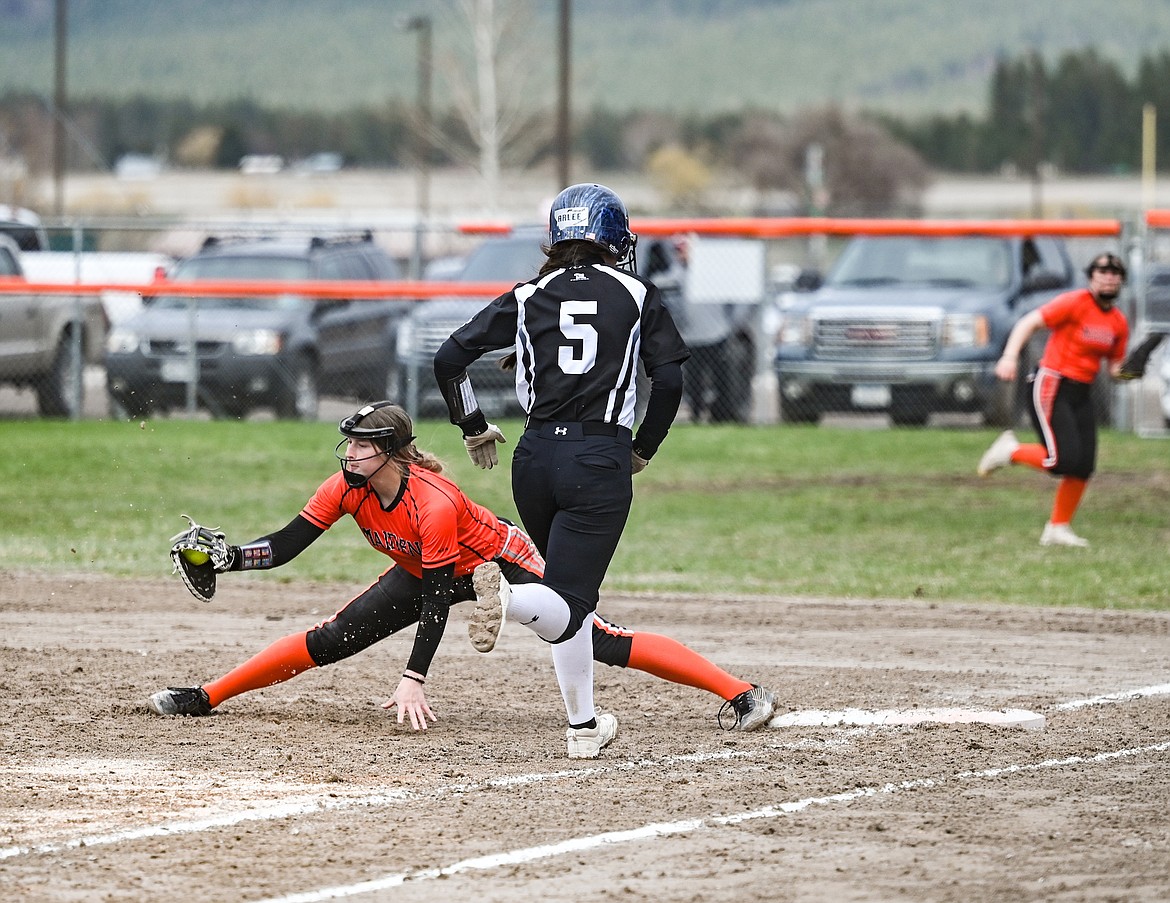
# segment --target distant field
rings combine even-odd
[[[1039,50],[1048,60],[1089,46],[1131,74],[1141,56],[1160,52],[1170,41],[1170,6],[1145,0],[1064,0],[1060,4],[988,0],[975,4],[954,0],[731,2],[577,0],[571,14],[574,109],[669,110],[684,113],[762,108],[788,111],[827,103],[906,114],[985,110],[995,59]],[[435,23],[436,103],[446,109],[455,93],[453,71],[469,72],[468,29],[453,3],[383,3],[376,0],[254,0],[245,4],[192,0],[181,4],[106,0],[70,4],[68,76],[72,92],[82,95],[179,97],[202,103],[247,97],[275,107],[332,110],[414,100],[417,35],[399,28],[400,17],[426,11]],[[0,91],[14,88],[52,94],[52,2],[7,3],[0,35]],[[532,107],[552,108],[556,83],[556,3],[532,3],[504,64],[521,57],[531,77],[527,98]],[[499,0],[494,5],[500,18],[516,4]]]

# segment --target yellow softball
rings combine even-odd
[[[194,565],[201,565],[207,563],[211,557],[207,553],[194,549],[184,549],[181,553],[186,561]]]

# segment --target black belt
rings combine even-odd
[[[580,435],[596,435],[616,437],[623,434],[629,435],[629,430],[616,424],[600,422],[567,422],[547,421],[530,418],[526,422],[526,429],[538,430],[545,434],[553,436],[570,436],[576,433]]]

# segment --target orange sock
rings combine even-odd
[[[1087,486],[1087,480],[1066,476],[1061,479],[1056,490],[1052,513],[1050,520],[1052,524],[1069,524],[1075,515]]]
[[[1043,462],[1047,457],[1048,453],[1046,447],[1038,443],[1029,443],[1020,445],[1012,455],[1011,459],[1013,463],[1026,465],[1038,469],[1043,469]]]
[[[751,688],[752,684],[734,677],[688,647],[668,637],[650,633],[634,632],[628,667],[645,672],[665,680],[705,690],[727,700]]]
[[[215,707],[225,700],[249,691],[274,685],[290,679],[300,673],[317,666],[308,653],[305,632],[287,636],[274,642],[264,650],[220,678],[204,685],[203,689],[207,692],[211,706]]]

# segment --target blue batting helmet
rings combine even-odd
[[[549,226],[549,246],[568,240],[585,240],[598,245],[615,256],[619,264],[626,260],[636,244],[637,236],[630,231],[627,209],[619,197],[610,189],[595,183],[583,183],[564,188],[551,204]]]

